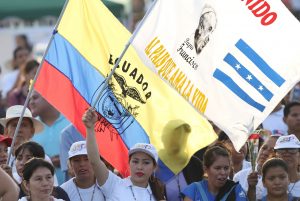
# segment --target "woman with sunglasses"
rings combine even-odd
[[[298,167],[300,154],[299,152],[300,146],[300,142],[296,136],[292,134],[285,136],[281,136],[276,142],[276,144],[274,148],[275,152],[277,158],[280,158],[287,163],[288,169],[288,174],[290,182],[289,186],[288,187],[288,192],[294,196],[295,197],[300,197],[300,175],[298,172]]]

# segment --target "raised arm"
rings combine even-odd
[[[5,171],[0,168],[0,180],[2,185],[0,185],[0,200],[5,201],[14,201],[18,200],[19,188],[13,180]]]
[[[248,183],[248,189],[247,196],[249,201],[256,201],[256,186],[258,182],[258,172],[253,172],[249,174],[247,179]]]
[[[93,168],[98,184],[101,186],[105,183],[108,178],[109,171],[108,170],[106,166],[100,158],[98,150],[98,146],[96,142],[96,139],[94,129],[95,122],[97,121],[97,114],[93,108],[89,108],[85,113],[82,118],[82,120],[86,128],[86,132],[87,134],[86,139],[86,143],[88,155],[89,160]]]

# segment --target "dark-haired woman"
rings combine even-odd
[[[165,200],[164,187],[158,182],[154,182],[152,175],[157,165],[158,155],[156,149],[151,144],[141,143],[136,144],[129,152],[129,157],[130,177],[123,179],[119,177],[107,169],[106,165],[102,161],[99,156],[94,130],[94,125],[97,120],[97,113],[91,108],[85,112],[82,119],[87,130],[87,147],[88,157],[93,167],[98,184],[104,195],[107,200],[118,201],[152,201]]]
[[[17,148],[15,152],[16,160],[16,164],[17,174],[21,177],[19,178],[23,178],[23,175],[24,167],[28,160],[35,157],[36,158],[43,158],[45,157],[45,153],[43,147],[37,143],[32,141],[29,141],[22,144]],[[52,193],[54,197],[64,199],[62,200],[69,201],[69,198],[67,194],[61,187],[55,186]],[[24,179],[19,186],[20,186],[20,191],[19,198],[20,198],[30,194],[29,193],[25,186]]]
[[[207,149],[204,155],[203,165],[204,167],[204,171],[208,177],[199,182],[194,182],[184,189],[182,193],[185,201],[235,201],[246,201],[247,199],[246,194],[240,185],[228,179],[230,172],[230,165],[231,167],[230,158],[230,154],[225,148],[218,145],[219,146],[214,146]]]
[[[21,201],[63,201],[62,199],[58,199],[53,197],[52,195],[54,180],[53,178],[54,174],[54,167],[48,162],[43,159],[39,158],[32,158],[24,165],[23,174],[24,183],[25,187],[29,193],[28,197],[27,195],[18,200]]]
[[[265,162],[262,168],[262,179],[264,186],[267,190],[267,195],[263,197],[261,201],[299,201],[300,199],[298,198],[293,197],[291,193],[289,193],[288,188],[289,183],[288,172],[288,166],[286,162],[281,159],[277,158],[273,158]]]

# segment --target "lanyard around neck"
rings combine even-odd
[[[137,201],[137,199],[134,193],[133,188],[134,187],[130,186],[130,189],[133,197],[135,201]],[[148,190],[147,188],[147,192],[148,192],[150,197],[149,200],[152,201],[152,197],[151,194]]]

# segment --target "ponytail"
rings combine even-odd
[[[157,178],[152,175],[151,175],[149,179],[149,183],[152,193],[154,196],[156,200],[166,200],[165,191],[165,185]]]

